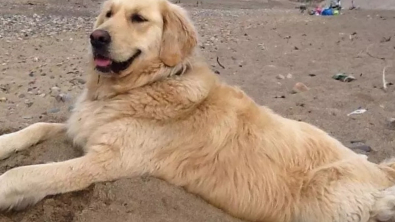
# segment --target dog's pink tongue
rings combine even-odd
[[[111,60],[110,59],[102,58],[96,58],[94,61],[96,65],[97,66],[102,67],[106,67],[110,65],[111,64]]]

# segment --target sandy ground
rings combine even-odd
[[[386,93],[382,88],[382,71],[385,66],[393,64],[395,56],[395,17],[392,11],[344,11],[343,15],[335,17],[317,17],[299,13],[291,3],[253,0],[249,1],[223,0],[205,1],[198,6],[192,1],[181,1],[188,7],[201,35],[200,46],[212,68],[219,73],[224,81],[241,86],[259,103],[270,107],[284,116],[314,124],[325,130],[348,146],[354,146],[353,141],[372,147],[372,151],[366,153],[373,162],[395,155],[395,123],[388,120],[395,117],[394,91],[395,67],[389,67],[386,71],[389,84]],[[37,0],[2,0],[0,14],[0,134],[17,130],[37,121],[65,121],[73,102],[83,87],[88,45],[88,37],[99,1],[84,1],[70,0],[66,2]],[[206,203],[197,197],[157,179],[147,177],[123,180],[93,185],[83,191],[49,197],[26,211],[0,214],[0,222],[125,222],[165,222],[238,221]],[[78,156],[80,152],[71,146],[64,137],[58,137],[17,154],[0,163],[0,173],[17,166],[63,160]],[[332,79],[333,75],[339,73],[352,74],[357,80],[350,82],[343,82]],[[309,87],[308,91],[292,94],[292,88],[298,81]],[[346,115],[360,107],[367,109],[364,114],[348,116]],[[217,58],[224,67],[218,65]]]

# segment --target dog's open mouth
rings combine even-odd
[[[127,60],[122,62],[118,62],[111,59],[109,56],[103,55],[99,53],[94,53],[94,62],[97,70],[101,72],[106,73],[112,72],[117,74],[126,69],[130,66],[137,57],[141,54],[141,50],[137,50],[135,54],[130,58]]]

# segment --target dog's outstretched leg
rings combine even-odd
[[[20,209],[33,205],[48,195],[52,195],[84,189],[93,183],[111,180],[121,177],[122,173],[119,166],[120,161],[116,156],[112,155],[107,152],[103,153],[95,152],[86,155],[82,157],[62,162],[37,165],[25,166],[12,169],[0,176],[0,210]]]
[[[12,153],[26,149],[57,134],[66,131],[66,125],[62,123],[35,123],[21,130],[11,133],[0,136],[0,160],[9,157]]]

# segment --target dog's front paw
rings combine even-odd
[[[27,190],[22,181],[18,181],[18,177],[13,177],[12,173],[7,172],[0,177],[0,211],[15,210],[21,210],[32,205],[33,205],[45,197],[45,195],[41,195],[33,190]]]

